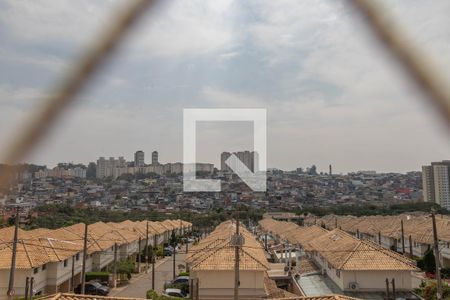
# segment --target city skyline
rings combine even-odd
[[[113,64],[104,69],[79,101],[26,161],[50,165],[67,160],[89,162],[102,155],[114,157],[140,149],[159,148],[162,161],[182,161],[182,109],[187,108],[237,108],[242,107],[267,108],[268,124],[268,167],[287,170],[314,164],[325,172],[331,163],[336,173],[345,173],[361,169],[402,172],[417,170],[427,162],[445,159],[450,151],[448,133],[431,110],[423,105],[421,95],[403,78],[403,74],[383,51],[377,48],[352,10],[341,2],[323,1],[310,5],[293,1],[274,4],[269,1],[244,3],[225,0],[211,3],[175,1],[171,4],[159,6],[156,14],[149,14],[121,49]],[[42,0],[25,5],[16,1],[2,1],[0,15],[2,44],[0,48],[0,118],[5,126],[0,126],[0,144],[8,143],[63,72],[91,40],[99,27],[106,25],[109,17],[120,4],[118,0],[102,4],[89,1],[55,3]],[[422,46],[436,59],[446,75],[450,75],[450,25],[446,13],[450,8],[447,1],[437,1],[431,6],[425,1],[398,1],[388,5],[393,15],[408,31],[413,41]],[[204,148],[200,160],[219,164],[216,142],[219,138],[236,145],[235,131],[224,132],[209,124],[204,130]],[[239,133],[246,134],[247,126],[243,125]],[[234,148],[221,151],[239,151]]]
[[[410,172],[424,172],[424,166],[430,162],[428,162],[418,167],[416,170],[410,170],[405,172],[387,171],[372,169],[357,169],[346,172],[336,172],[333,164],[324,164],[323,169],[319,168],[318,164],[306,165],[299,165],[292,169],[284,169],[276,167],[268,167],[268,170],[275,169],[289,172],[290,171],[298,171],[298,167],[304,170],[312,166],[317,166],[317,173],[329,174],[332,168],[333,170],[333,175],[345,174],[359,172],[374,171],[377,173],[395,173],[404,174]],[[127,155],[121,155],[113,156],[109,155],[99,156],[95,159],[85,162],[69,160],[57,162],[53,165],[42,163],[22,162],[26,164],[34,164],[50,168],[56,167],[60,164],[82,164],[87,167],[91,163],[97,163],[99,158],[103,158],[106,160],[113,158],[123,159],[123,163],[135,163],[136,156],[136,152],[145,152],[144,150],[139,150],[130,155],[130,159],[127,159]],[[208,161],[202,161],[196,162],[202,164],[211,164],[219,170],[223,170],[224,162],[223,154],[235,154],[247,152],[254,153],[252,150],[238,150],[236,151],[224,151],[220,153],[216,163]],[[160,152],[153,150],[148,161],[143,160],[144,165],[140,165],[141,167],[145,165],[146,166],[155,165],[154,154],[155,152],[157,164],[164,164],[183,163],[182,160],[169,161],[169,160],[160,162],[158,159]],[[449,162],[449,159],[440,159],[440,161]],[[441,163],[437,160],[431,164],[439,164]],[[244,159],[244,164],[248,166],[249,163]],[[253,165],[249,168],[253,171]],[[229,170],[229,167],[224,168]],[[0,165],[3,164],[1,161]],[[228,155],[225,159],[229,157]]]

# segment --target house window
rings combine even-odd
[[[75,257],[77,262],[78,260],[79,262],[80,257],[79,253],[77,253]]]
[[[34,268],[33,271],[34,274],[37,274],[39,270],[39,268]]]
[[[336,270],[336,275],[339,279],[340,277],[340,270]]]
[[[46,265],[45,263],[42,267],[42,270],[46,270]]]
[[[67,259],[66,260],[65,259],[63,263],[65,268],[66,266],[67,268],[68,263]]]

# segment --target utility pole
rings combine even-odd
[[[26,280],[24,300],[28,300],[29,290],[29,277],[26,277]],[[30,300],[32,300],[31,298]]]
[[[85,294],[85,277],[86,267],[87,249],[87,244],[88,230],[88,226],[86,222],[85,224],[84,236],[83,251],[82,265],[81,278],[81,294]]]
[[[414,255],[413,250],[412,236],[410,234],[409,236],[409,244],[410,256],[412,259]]]
[[[289,267],[288,252],[289,252],[288,249],[288,242],[286,239],[284,243],[284,249],[283,247],[285,259],[285,266],[288,267]]]
[[[18,238],[19,218],[20,218],[19,213],[19,209],[18,206],[16,209],[15,224],[12,251],[11,266],[9,276],[9,281],[7,295],[9,300],[12,300],[15,293],[14,286],[14,280],[16,261],[17,248]]]
[[[152,290],[155,290],[155,263],[156,259],[157,241],[157,234],[155,234],[154,237],[153,249],[152,254],[152,260],[151,258],[152,266]]]
[[[138,273],[140,273],[141,269],[141,237],[139,237],[138,244],[138,263],[137,270],[138,268]]]
[[[404,231],[404,227],[403,220],[401,220],[401,234],[402,250],[402,254],[405,255],[405,242]]]
[[[114,253],[113,270],[113,287],[116,288],[117,286],[117,243],[115,243],[114,246]]]
[[[149,231],[148,220],[146,223],[146,241],[145,252],[146,268],[146,274],[148,273],[149,263],[149,251],[148,247],[149,245],[148,241],[149,237]]]
[[[268,236],[267,231],[264,236],[264,242],[265,250],[268,251],[268,243],[267,238],[268,240]]]
[[[234,300],[238,300],[239,295],[238,291],[239,287],[239,263],[240,258],[239,255],[239,248],[237,244],[236,243],[235,250],[235,275],[234,294]],[[236,236],[239,236],[239,220],[237,217],[236,222]]]
[[[75,256],[73,256],[72,259],[72,267],[71,272],[70,287],[70,291],[74,291],[74,279],[75,263]]]
[[[437,283],[437,290],[436,299],[438,300],[442,300],[442,284],[440,271],[439,246],[437,230],[435,216],[434,212],[433,210],[431,214],[432,218],[433,233],[434,245],[434,251],[436,268],[436,272],[435,272]]]
[[[390,298],[389,284],[389,280],[390,279],[386,278],[386,291],[387,295],[386,299],[389,300]]]
[[[392,287],[393,299],[395,300],[396,298],[396,291],[395,282],[395,278],[392,278]]]
[[[29,298],[30,300],[32,299],[34,295],[33,290],[34,281],[34,277],[31,277],[30,281],[29,292]]]
[[[292,273],[292,246],[288,241],[288,245],[289,249],[288,247],[289,251],[288,249],[289,253],[288,251],[289,255],[289,263],[288,265],[289,269],[288,274],[291,275]]]
[[[173,246],[173,279],[177,278],[176,277],[176,272],[175,268],[176,262],[176,241],[174,241]]]

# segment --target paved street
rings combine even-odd
[[[126,297],[145,298],[147,290],[151,289],[151,269],[148,274],[140,274],[131,279],[131,283],[129,285],[119,288],[117,288],[111,291],[110,296]],[[163,289],[164,283],[169,281],[173,279],[173,274],[172,270],[173,262],[173,257],[167,257],[155,263],[155,288],[158,293],[162,293]],[[176,274],[178,274],[178,265],[181,264],[185,265],[185,261],[184,261],[186,254],[176,254]]]

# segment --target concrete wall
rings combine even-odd
[[[343,289],[344,283],[342,273],[340,270],[337,270],[330,265],[328,263],[320,254],[316,253],[313,257],[314,260],[316,264],[322,271],[322,273],[325,273],[329,278],[333,280],[333,282],[337,285],[342,289]]]
[[[26,277],[31,277],[33,273],[29,268],[28,270],[16,270],[14,278],[15,297],[22,297],[24,294]],[[7,299],[7,295],[9,280],[9,269],[0,270],[0,299],[2,300]],[[34,274],[35,280],[41,281],[39,272],[38,274]]]
[[[100,271],[112,262],[113,262],[114,258],[114,251],[113,247],[111,247],[104,251],[101,251],[93,253],[92,258],[92,270],[95,271]]]
[[[350,283],[357,283],[359,290],[364,291],[386,291],[386,283],[385,281],[387,277],[390,281],[395,277],[395,285],[397,290],[407,290],[409,291],[418,286],[413,286],[412,273],[411,271],[341,271],[341,278],[343,279],[341,289],[346,290],[351,290],[349,287]]]
[[[46,292],[50,294],[58,292],[68,292],[70,289],[70,280],[72,277],[72,264],[73,256],[67,259],[66,267],[64,265],[64,261],[49,263],[48,266],[47,281],[47,285]],[[82,255],[80,252],[78,262],[75,257],[75,262],[74,275],[80,274],[82,267]],[[92,271],[92,263],[93,259],[92,255],[88,255],[86,259],[86,272]]]
[[[232,299],[234,294],[234,270],[227,271],[191,271],[191,279],[198,279],[199,289],[199,295],[200,299]],[[240,299],[259,299],[265,295],[264,284],[264,271],[246,271],[240,270],[240,284],[239,291]]]
[[[81,273],[82,263],[82,256],[80,252],[78,262],[75,257],[68,257],[66,266],[64,268],[64,261],[54,262],[50,262],[42,266],[40,266],[34,269],[20,270],[16,270],[15,277],[15,288],[17,297],[22,297],[24,294],[26,277],[33,277],[34,279],[33,289],[35,294],[41,293],[44,294],[50,294],[58,292],[67,292],[71,289],[70,285],[70,281],[72,274],[72,259],[75,258],[75,262],[74,273],[76,278]],[[2,300],[6,294],[9,278],[9,270],[0,270],[0,300]],[[92,258],[88,257],[86,261],[86,272],[91,271]]]
[[[450,251],[449,244],[448,244],[444,246],[441,251],[441,255],[442,267],[446,268],[450,268]]]
[[[351,271],[337,270],[330,266],[326,260],[317,253],[317,254],[313,256],[315,262],[330,279],[332,279],[335,284],[339,286],[341,290],[351,290],[349,287],[350,283],[357,283],[360,290],[367,291],[385,291],[386,287],[385,280],[387,277],[390,280],[395,277],[396,287],[399,290],[410,290],[417,287],[415,283],[413,285],[412,275],[412,271],[379,271],[375,270],[365,271]]]
[[[394,250],[397,246],[397,240],[389,237],[383,236],[381,236],[381,246],[388,249],[394,248]]]

